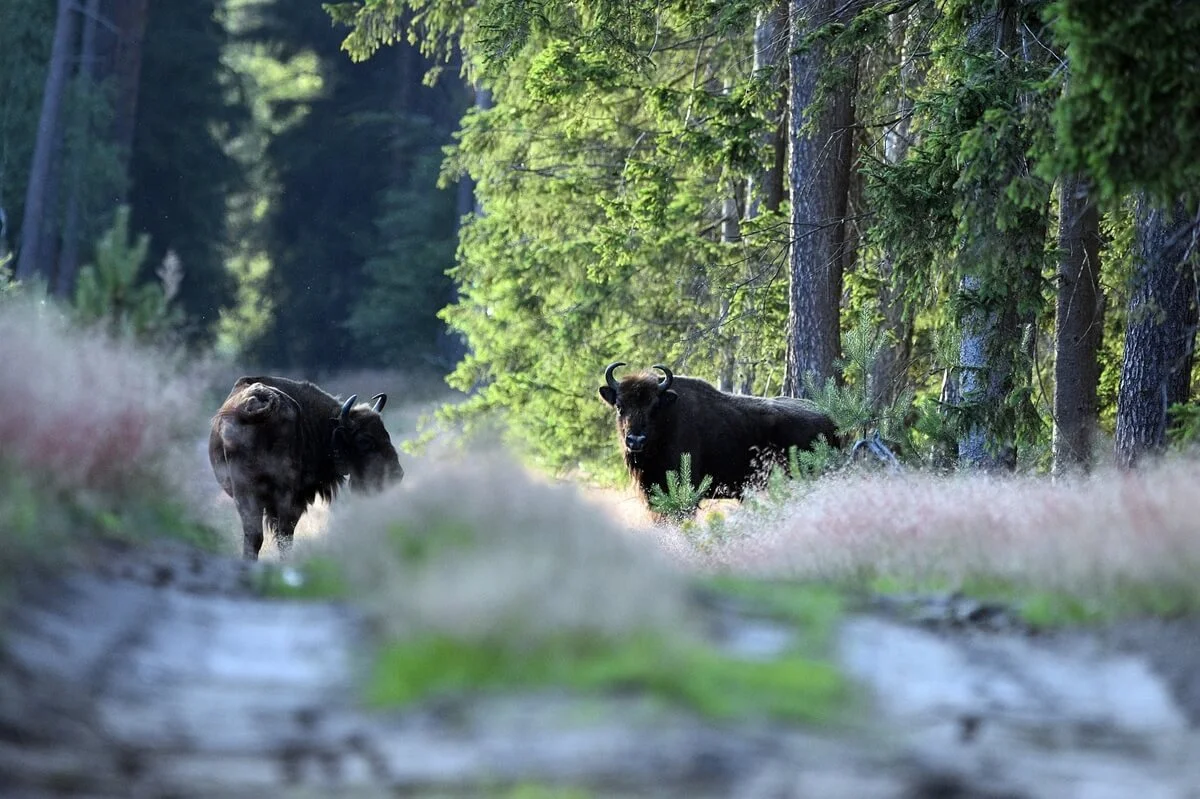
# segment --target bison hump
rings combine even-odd
[[[262,424],[271,419],[291,419],[295,417],[294,403],[283,392],[260,383],[256,383],[245,387],[233,395],[226,403],[221,415],[231,416],[240,422],[250,424]]]

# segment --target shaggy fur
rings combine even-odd
[[[264,515],[281,551],[289,548],[300,517],[318,497],[331,500],[349,476],[352,490],[376,491],[403,478],[403,470],[379,413],[387,399],[382,394],[374,407],[363,403],[352,406],[343,418],[341,401],[311,383],[276,377],[241,377],[213,419],[209,445],[210,462],[219,485],[234,499],[243,526],[243,557],[256,560],[263,542]]]
[[[834,424],[827,416],[807,408],[801,401],[787,397],[765,398],[724,393],[702,379],[680,376],[662,381],[651,372],[626,377],[617,384],[600,386],[600,397],[617,410],[617,426],[627,468],[648,501],[653,485],[666,489],[666,472],[679,469],[682,453],[691,453],[693,486],[697,486],[706,474],[714,479],[708,497],[741,499],[746,490],[760,484],[773,464],[784,462],[789,448],[810,449],[822,435],[832,445],[839,446]]]

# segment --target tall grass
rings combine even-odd
[[[797,648],[770,662],[730,656],[712,646],[689,576],[643,540],[620,528],[605,511],[584,499],[575,487],[534,478],[513,461],[500,455],[460,454],[433,458],[402,484],[382,494],[333,504],[325,536],[296,544],[301,573],[322,588],[346,595],[367,611],[378,647],[366,696],[378,704],[402,704],[437,695],[558,686],[585,692],[636,688],[715,716],[758,714],[811,720],[828,717],[846,698],[846,686],[836,668],[813,653]]]
[[[326,535],[313,541],[310,552],[334,557],[343,565],[350,588],[374,614],[388,637],[402,638],[434,632],[472,640],[493,636],[538,639],[565,631],[581,631],[607,638],[645,630],[686,630],[686,584],[683,574],[651,547],[621,532],[605,513],[586,503],[572,486],[548,484],[527,475],[521,466],[500,454],[445,454],[427,459],[396,488],[374,497],[349,497],[332,505]]]
[[[44,555],[56,543],[71,543],[98,533],[141,538],[164,534],[201,534],[185,517],[179,488],[192,479],[197,429],[203,419],[194,385],[165,356],[94,330],[77,328],[54,303],[20,293],[0,299],[0,341],[4,341],[4,357],[0,359],[0,546],[5,548],[8,572],[17,571],[22,556]]]
[[[696,568],[754,575],[904,586],[965,586],[992,583],[1024,589],[1063,592],[1090,603],[1144,601],[1170,611],[1200,608],[1200,461],[1175,458],[1134,472],[1108,470],[1093,476],[1058,479],[1030,476],[998,476],[970,473],[831,476],[803,486],[794,497],[778,504],[764,503],[732,512],[698,548],[695,531],[664,526],[659,532],[662,545],[678,559]]]

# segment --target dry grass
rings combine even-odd
[[[328,554],[343,563],[352,593],[368,608],[390,638],[403,639],[433,633],[474,641],[501,634],[508,640],[542,640],[559,632],[617,636],[641,630],[684,630],[688,627],[684,577],[647,543],[634,540],[570,486],[553,485],[530,478],[521,467],[500,455],[440,455],[431,458],[396,488],[376,497],[352,498],[333,504],[327,536],[297,545],[297,554]]]
[[[0,298],[0,339],[5,342],[0,367],[0,588],[36,563],[56,564],[98,536],[132,541],[168,537],[213,547],[216,537],[201,523],[202,507],[196,487],[201,467],[208,468],[195,446],[206,421],[201,410],[199,382],[181,373],[180,363],[157,351],[73,325],[58,305],[23,293]]]
[[[183,448],[198,415],[195,385],[174,372],[162,356],[97,333],[73,329],[56,305],[13,297],[0,304],[0,340],[4,341],[4,357],[0,359],[0,452],[24,470],[68,491],[109,491],[129,489],[150,470],[161,469],[166,453]]]
[[[710,537],[698,548],[679,526],[659,529],[660,542],[672,555],[696,568],[766,576],[839,580],[885,576],[907,583],[957,583],[988,576],[1018,584],[1085,594],[1128,583],[1189,585],[1200,570],[1200,461],[1178,459],[1133,472],[1108,471],[1088,478],[1000,477],[977,474],[830,477],[811,485],[780,506],[742,509],[730,515],[719,536]]]

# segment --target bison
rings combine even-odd
[[[212,421],[209,445],[210,462],[219,485],[236,503],[243,530],[243,557],[256,560],[263,542],[264,515],[281,551],[289,549],[299,519],[317,497],[331,500],[349,476],[351,490],[370,492],[399,481],[404,476],[395,450],[380,415],[388,397],[384,394],[375,395],[372,406],[357,402],[357,394],[343,402],[311,383],[278,377],[240,377]]]
[[[618,382],[612,373],[625,363],[615,362],[605,369],[605,384],[598,389],[601,398],[616,409],[618,430],[627,468],[649,503],[653,486],[667,490],[666,473],[679,470],[683,453],[691,453],[691,483],[696,489],[706,474],[713,479],[706,497],[741,499],[746,489],[760,484],[771,464],[784,462],[789,448],[810,449],[822,435],[833,446],[840,445],[831,418],[808,408],[799,400],[785,397],[769,398],[729,394],[700,379],[675,375],[664,365],[654,365],[665,377],[648,372],[627,376]]]

